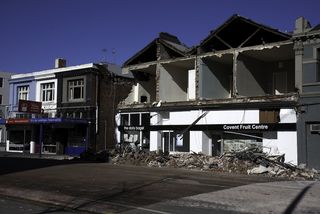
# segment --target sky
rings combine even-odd
[[[294,23],[297,18],[302,16],[309,20],[313,27],[320,22],[320,0],[188,0],[0,0],[0,71],[20,73],[39,71],[53,68],[55,59],[62,58],[67,59],[67,66],[106,61],[121,65],[158,36],[159,32],[167,32],[175,35],[184,43],[190,47],[197,45],[213,30],[217,28],[235,13],[257,22],[280,30],[289,32],[294,30]]]

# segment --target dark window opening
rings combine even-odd
[[[130,125],[133,126],[139,126],[140,124],[140,114],[131,114],[130,117]]]
[[[143,113],[145,114],[141,114],[141,124],[142,126],[146,126],[150,125],[150,117],[149,113]]]
[[[142,103],[147,102],[147,96],[141,96],[140,99],[141,104]]]

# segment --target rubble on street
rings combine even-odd
[[[284,162],[284,156],[270,156],[254,148],[248,148],[243,150],[227,153],[220,156],[210,156],[202,154],[192,153],[185,153],[165,154],[161,151],[155,152],[157,151],[129,150],[118,152],[115,150],[111,152],[112,164],[128,164],[152,167],[164,167],[179,168],[192,169],[216,172],[223,172],[243,174],[260,174],[273,177],[282,177],[294,179],[319,180],[320,176],[320,172],[314,169],[307,169],[304,165],[298,166]]]

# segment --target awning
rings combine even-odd
[[[89,121],[85,119],[80,119],[62,118],[33,118],[27,119],[23,118],[17,118],[13,119],[9,119],[3,121],[5,122],[3,124],[59,124],[59,123],[66,124],[88,124]],[[2,125],[1,120],[0,123]]]

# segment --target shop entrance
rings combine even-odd
[[[164,131],[162,134],[162,149],[164,153],[167,153],[175,151],[176,135],[175,136],[174,132],[170,131]]]
[[[221,135],[213,134],[211,140],[212,138],[212,156],[220,156],[223,152],[223,144],[222,140]]]

